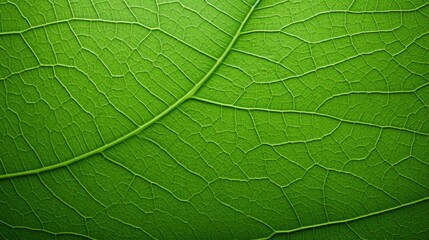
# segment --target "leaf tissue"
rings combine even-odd
[[[0,238],[7,239],[429,239],[429,0],[113,0],[0,0]]]

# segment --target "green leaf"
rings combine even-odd
[[[429,235],[429,3],[425,0],[380,1],[360,0],[280,0],[175,0],[126,0],[34,1],[0,0],[0,237],[7,239],[252,239],[258,238],[307,239],[424,239]]]

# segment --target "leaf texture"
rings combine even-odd
[[[358,0],[289,0],[215,0],[37,1],[6,0],[0,3],[0,237],[7,239],[361,239],[426,239],[429,233],[429,5],[427,0],[378,1]]]

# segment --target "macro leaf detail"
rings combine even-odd
[[[425,0],[382,1],[354,0],[345,1],[323,0],[249,0],[217,1],[213,0],[37,1],[7,0],[0,3],[0,237],[8,239],[284,239],[426,239],[429,228],[429,2]]]

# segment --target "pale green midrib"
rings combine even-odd
[[[388,208],[378,211],[366,214],[351,218],[341,220],[333,221],[322,223],[311,225],[301,227],[288,230],[278,230],[273,232],[272,234],[265,238],[259,238],[262,239],[269,239],[278,234],[285,234],[297,232],[305,230],[317,228],[332,225],[341,224],[355,221],[366,218],[371,217],[389,212],[400,209],[406,207],[418,204],[429,200],[429,197],[425,197],[420,199],[399,205],[394,207]]]
[[[0,175],[0,180],[5,179],[35,174],[63,167],[87,158],[94,155],[102,152],[107,149],[116,145],[134,136],[140,132],[153,124],[176,108],[184,102],[193,96],[204,84],[211,76],[227,56],[231,50],[233,46],[241,34],[242,30],[256,7],[260,0],[257,0],[251,8],[239,27],[236,33],[225,50],[210,70],[206,74],[191,90],[172,105],[167,108],[149,121],[134,130],[123,136],[113,141],[93,150],[69,160],[56,164],[36,169],[26,171]]]

